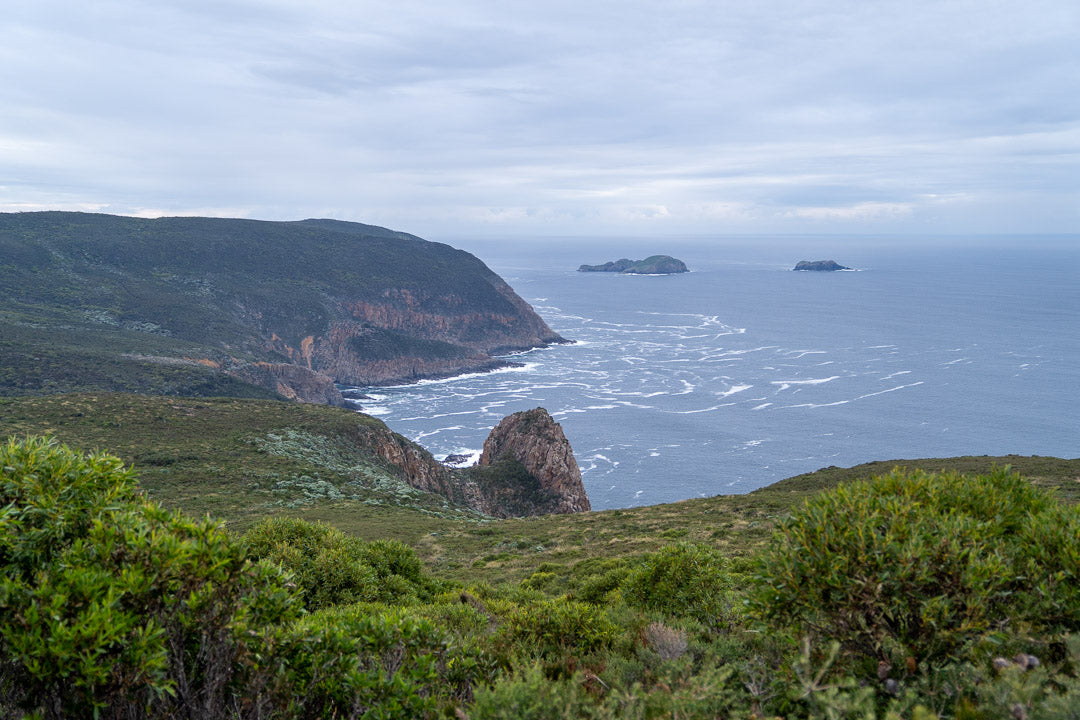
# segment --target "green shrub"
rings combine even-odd
[[[1080,624],[1080,512],[1061,506],[1048,494],[1005,469],[983,476],[897,471],[870,481],[843,485],[815,497],[781,525],[760,564],[760,582],[753,603],[760,615],[842,643],[846,650],[873,666],[877,660],[903,665],[908,656],[920,666],[957,658],[964,647],[981,638],[1014,631],[1052,633],[1076,629]]]
[[[631,563],[622,558],[589,558],[573,565],[568,585],[572,597],[597,604],[604,604],[609,598],[609,593],[620,588],[631,569]]]
[[[563,599],[555,599],[516,607],[509,611],[501,628],[502,639],[521,655],[556,660],[570,656],[587,656],[610,646],[617,635],[617,629],[602,608],[586,603]]]
[[[277,633],[272,654],[281,671],[273,704],[281,709],[284,717],[367,718],[383,720],[418,720],[440,716],[446,708],[473,700],[473,686],[489,684],[494,677],[494,663],[476,647],[452,646],[433,623],[397,609],[375,613],[361,607],[338,607],[317,613]]]
[[[476,691],[475,703],[468,713],[469,720],[561,720],[565,718],[589,718],[594,705],[583,690],[580,676],[560,681],[550,681],[540,666],[530,666],[518,675],[501,680],[492,687]]]
[[[730,613],[730,581],[725,570],[725,559],[716,551],[704,545],[692,543],[677,543],[645,557],[639,566],[629,572],[622,584],[622,594],[627,603],[638,608],[677,617],[691,617],[713,627],[722,624]]]
[[[420,561],[412,549],[398,541],[380,540],[368,543],[347,535],[329,525],[290,518],[269,518],[255,525],[243,537],[250,558],[271,560],[290,572],[301,591],[305,607],[311,610],[361,601],[404,603],[431,597],[434,583],[424,575]]]
[[[83,456],[43,438],[0,445],[0,658],[5,666],[0,707],[15,707],[47,717],[171,717],[195,707],[206,718],[225,713],[236,690],[252,680],[247,671],[262,645],[255,629],[295,618],[299,608],[276,567],[247,563],[235,541],[213,522],[188,520],[140,499],[132,475],[114,458],[103,455]]]

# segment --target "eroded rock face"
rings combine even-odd
[[[348,405],[331,378],[324,374],[310,370],[301,366],[284,363],[252,362],[226,369],[226,373],[252,384],[271,390],[288,399],[304,402],[326,404],[341,407]]]
[[[428,451],[382,425],[374,429],[368,428],[361,430],[361,436],[364,443],[376,455],[399,470],[407,483],[414,488],[441,495],[461,504],[469,505],[455,488],[457,484],[448,469],[434,459]]]
[[[492,431],[485,442],[478,466],[482,475],[485,468],[505,467],[522,487],[514,500],[514,515],[536,515],[554,513],[574,513],[592,510],[582,482],[581,473],[569,443],[560,425],[554,421],[544,408],[536,409],[515,413],[503,419]],[[486,484],[490,487],[499,478],[490,478]],[[523,478],[521,470],[528,476]],[[490,488],[497,492],[501,488]]]
[[[506,518],[589,511],[591,507],[582,483],[581,473],[562,429],[543,408],[539,408],[505,417],[489,436],[478,464],[467,468],[453,468],[439,462],[425,449],[390,430],[382,422],[357,425],[355,440],[393,468],[411,487],[441,495],[453,502],[494,517]]]

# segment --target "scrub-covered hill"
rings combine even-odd
[[[85,390],[135,391],[158,394],[284,396],[318,402],[341,403],[334,383],[360,385],[397,383],[501,367],[507,363],[493,356],[564,341],[497,275],[469,253],[403,233],[367,225],[326,220],[283,222],[203,218],[145,219],[81,213],[45,212],[0,214],[0,395],[16,395]]]

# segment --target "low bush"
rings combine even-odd
[[[6,676],[0,686],[0,705],[50,718],[105,717],[173,717],[194,712],[203,717],[224,716],[237,689],[250,681],[251,660],[262,651],[258,629],[295,618],[300,609],[277,567],[247,562],[234,539],[211,521],[193,521],[146,502],[138,495],[133,476],[114,458],[104,455],[83,456],[43,438],[0,445],[0,656]]]
[[[682,542],[665,547],[658,552],[646,556],[639,566],[630,571],[622,582],[621,589],[624,598],[631,606],[676,617],[689,617],[716,628],[728,621],[731,609],[730,595],[731,583],[725,568],[727,562],[717,551],[705,545]]]
[[[881,664],[912,668],[956,660],[978,641],[1018,632],[1051,635],[1080,628],[1080,510],[1061,506],[1052,496],[1004,469],[984,476],[899,471],[868,481],[843,485],[815,497],[782,524],[759,566],[760,583],[752,603],[763,619],[793,626],[820,638],[835,639],[869,671]]]
[[[491,683],[495,674],[495,662],[476,646],[449,644],[442,630],[429,621],[398,609],[385,609],[378,613],[360,605],[324,610],[276,633],[271,654],[281,673],[276,679],[273,707],[280,708],[284,718],[369,718],[383,720],[419,720],[443,716],[445,710],[472,701],[474,687]]]
[[[382,540],[366,543],[324,523],[314,523],[292,518],[269,518],[253,526],[243,537],[249,558],[273,561],[291,573],[301,592],[305,607],[310,610],[362,601],[402,604],[431,597],[435,584],[424,574],[420,561],[412,549],[398,541]]]
[[[558,674],[594,654],[611,646],[617,635],[617,629],[602,608],[591,604],[559,598],[515,607],[507,612],[500,628],[499,643],[507,653],[521,657],[542,659],[551,663],[551,668]]]
[[[596,712],[595,704],[584,691],[581,677],[577,676],[564,680],[550,681],[540,666],[529,666],[517,675],[503,679],[492,687],[479,690],[468,716],[472,720],[559,720],[565,718],[583,718],[594,717]]]

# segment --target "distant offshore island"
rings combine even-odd
[[[643,260],[637,261],[624,258],[599,265],[582,265],[578,268],[578,272],[611,272],[623,274],[672,274],[689,272],[688,268],[684,262],[668,255],[654,255]]]
[[[833,260],[827,260],[809,261],[803,260],[798,262],[794,268],[794,271],[832,271],[851,270],[851,268],[840,265]]]

